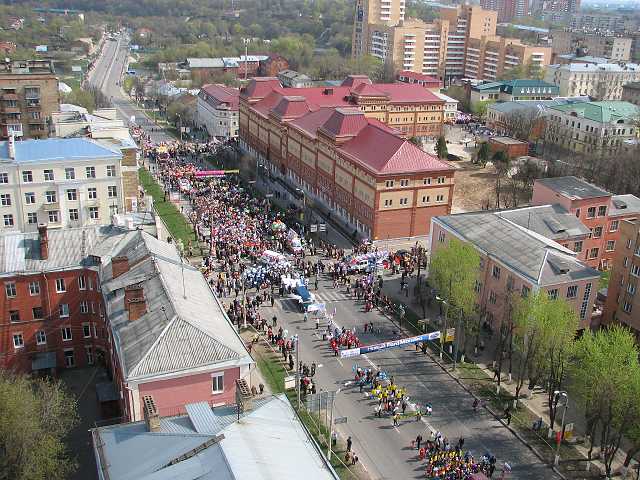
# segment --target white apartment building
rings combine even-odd
[[[200,125],[205,127],[210,136],[229,139],[238,137],[239,107],[239,90],[219,84],[209,84],[203,86],[200,90],[197,101],[197,113],[196,122]]]
[[[622,86],[628,83],[640,80],[640,65],[630,63],[623,66],[610,63],[605,64],[573,63],[566,65],[552,65],[547,68],[545,80],[559,86],[559,95],[564,97],[589,96],[598,100],[620,100],[622,96]]]
[[[93,140],[82,138],[30,140],[16,142],[12,139],[0,143],[0,232],[16,231],[29,232],[36,231],[38,224],[48,224],[49,228],[67,228],[110,223],[112,215],[125,212],[121,166],[123,155],[117,147],[111,149]]]

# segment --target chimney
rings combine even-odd
[[[132,322],[137,320],[141,317],[146,313],[146,302],[144,297],[136,297],[128,300],[125,305],[128,312],[129,321]]]
[[[38,229],[40,249],[40,260],[48,260],[48,229],[46,224],[38,224]]]
[[[125,273],[129,271],[129,264],[128,257],[124,256],[117,256],[112,258],[111,265],[112,263],[112,278],[116,278]]]
[[[160,417],[158,413],[157,408],[154,401],[152,396],[148,395],[143,396],[143,410],[146,427],[148,432],[152,432],[156,433],[160,431]]]
[[[15,139],[13,135],[10,135],[8,139],[8,148],[9,158],[13,160],[15,160],[16,155],[15,152]]]
[[[125,304],[128,304],[129,301],[133,299],[140,299],[140,298],[144,299],[143,284],[141,283],[130,285],[125,287],[125,297],[124,295]]]

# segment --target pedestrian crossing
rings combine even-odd
[[[311,292],[315,297],[317,303],[323,303],[328,306],[335,303],[348,301],[353,302],[354,298],[344,293],[344,289],[328,289],[319,291],[311,290]],[[296,299],[292,298],[278,298],[274,307],[289,311],[298,309],[298,303]]]

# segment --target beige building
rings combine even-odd
[[[357,0],[354,26],[352,52],[355,57],[368,54],[392,64],[396,70],[405,70],[440,78],[462,76],[464,69],[465,50],[468,38],[485,35],[496,35],[497,12],[486,11],[477,6],[449,7],[441,7],[439,18],[431,23],[411,18],[404,18],[404,2],[400,0],[376,1]],[[377,6],[379,2],[389,6],[382,16]]]
[[[587,96],[597,100],[620,100],[622,96],[622,86],[631,82],[640,81],[640,65],[634,64],[627,64],[623,66],[612,63],[601,64],[581,63],[573,63],[566,65],[552,65],[547,68],[545,80],[558,86],[560,96],[566,97]]]
[[[519,66],[525,67],[531,65],[533,69],[542,70],[549,65],[551,58],[551,48],[547,47],[526,45],[518,40],[496,36],[485,36],[478,38],[470,38],[467,43],[464,77],[493,81],[502,77],[506,71]]]
[[[589,56],[602,57],[616,61],[630,61],[633,38],[601,32],[588,32],[556,29],[551,32],[553,53],[557,55],[576,53],[577,49],[583,49],[587,51]]]
[[[623,85],[622,90],[622,100],[632,103],[636,105],[640,106],[640,82],[631,82]]]
[[[0,142],[0,213],[2,217],[0,228],[4,231],[18,231],[29,232],[36,231],[38,224],[48,224],[49,228],[69,228],[95,224],[110,224],[112,215],[125,212],[125,195],[134,195],[133,199],[129,198],[129,206],[135,200],[136,191],[126,193],[122,169],[127,160],[116,146],[109,147],[94,140],[83,138],[61,139],[29,140]]]
[[[48,134],[47,123],[52,113],[59,110],[59,102],[58,79],[55,74],[53,66],[50,60],[26,60],[0,63],[0,139],[7,139],[11,136],[18,138],[46,138]]]

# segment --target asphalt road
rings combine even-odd
[[[151,137],[153,143],[165,142],[175,140],[173,136],[161,129],[149,118],[143,110],[139,109],[123,91],[118,84],[123,75],[128,54],[128,40],[124,35],[120,35],[116,41],[107,41],[100,57],[96,64],[95,68],[89,77],[90,84],[99,88],[103,93],[111,98],[113,104],[122,120],[129,126],[131,117],[135,116],[135,123],[141,126]],[[152,132],[152,128],[157,129]]]
[[[472,406],[473,399],[435,363],[412,346],[388,350],[353,359],[341,359],[334,357],[326,341],[322,340],[322,327],[317,331],[311,318],[305,323],[293,300],[284,299],[277,302],[274,308],[263,307],[266,319],[276,315],[289,332],[300,334],[300,359],[310,365],[314,360],[318,366],[315,379],[319,388],[326,390],[341,390],[337,397],[335,417],[348,417],[347,423],[337,427],[342,438],[353,437],[353,449],[373,479],[424,478],[424,464],[417,460],[416,451],[409,448],[411,441],[421,432],[424,439],[429,439],[431,430],[440,431],[454,445],[462,435],[465,440],[464,448],[469,450],[477,458],[487,452],[496,456],[499,467],[493,477],[498,478],[505,460],[513,469],[504,478],[537,480],[558,478],[548,466],[541,464],[538,458],[496,419],[486,412],[474,412]],[[365,368],[373,367],[387,372],[397,384],[407,388],[411,401],[424,406],[428,401],[433,407],[433,415],[420,422],[413,420],[402,422],[399,427],[394,427],[390,418],[376,418],[373,414],[374,402],[366,399],[351,383],[355,365]],[[316,296],[318,301],[326,303],[328,311],[336,310],[336,324],[349,328],[356,327],[364,344],[399,338],[392,323],[377,311],[365,313],[361,304],[357,304],[342,290],[334,290],[331,281],[327,278],[321,280]],[[362,325],[371,320],[380,334],[363,334]]]

